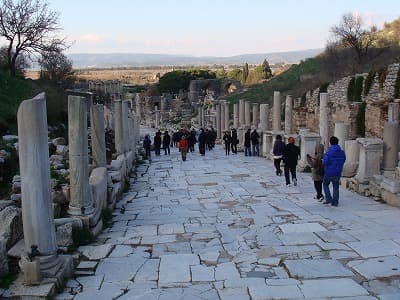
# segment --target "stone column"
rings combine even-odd
[[[357,138],[356,140],[360,145],[360,149],[359,164],[357,172],[356,177],[359,183],[367,184],[374,177],[372,176],[380,174],[380,160],[382,155],[383,145],[383,140],[376,138]]]
[[[273,111],[273,129],[272,127],[273,132],[276,132],[281,131],[281,103],[280,92],[278,91],[274,91],[274,97],[273,102],[274,100]]]
[[[222,137],[226,129],[225,128],[225,101],[221,101],[220,103],[220,107],[221,113],[220,111],[221,117],[221,135]]]
[[[252,110],[253,120],[252,124],[256,129],[258,128],[259,118],[259,104],[257,103],[253,103],[252,106]]]
[[[123,138],[124,152],[127,152],[131,150],[130,136],[129,127],[130,127],[129,120],[129,102],[127,101],[123,101],[122,104],[122,110],[123,130]]]
[[[157,129],[160,125],[160,112],[157,106],[155,108],[155,126]]]
[[[224,117],[225,125],[225,131],[228,131],[230,128],[229,129],[230,118],[229,103],[227,102],[225,102],[225,107],[224,111],[225,115]]]
[[[321,144],[323,144],[326,150],[327,149],[329,148],[329,118],[328,97],[328,93],[321,93],[320,96],[320,117],[319,124],[321,140]]]
[[[239,99],[239,127],[241,127],[245,126],[245,102],[242,98],[240,101]]]
[[[386,122],[384,126],[383,135],[383,170],[386,172],[390,172],[394,171],[397,166],[398,156],[399,131],[399,125],[397,121],[392,122]]]
[[[395,103],[389,103],[388,106],[388,121],[390,122],[399,121],[399,103],[397,102],[393,102]]]
[[[293,112],[293,99],[291,95],[287,95],[286,97],[285,106],[285,134],[291,134],[293,131],[293,120],[292,116]]]
[[[334,134],[334,136],[338,138],[340,147],[344,150],[345,148],[345,141],[349,139],[350,126],[349,124],[341,123],[335,123]]]
[[[91,144],[92,150],[93,164],[97,167],[106,167],[106,150],[105,137],[104,114],[104,106],[100,104],[93,104],[90,111],[91,137]]]
[[[135,111],[137,118],[138,116],[138,118],[140,122],[141,114],[141,109],[140,96],[137,94],[135,98],[135,102],[136,106]]]
[[[306,158],[308,153],[309,154],[314,157],[315,147],[316,145],[320,143],[321,138],[317,133],[311,132],[307,129],[302,129],[299,131],[300,139],[300,159],[298,163],[299,169],[303,171],[305,167],[309,165]]]
[[[203,111],[202,106],[199,106],[198,109],[198,123],[199,127],[203,127],[202,120],[202,115]]]
[[[267,132],[265,131],[269,130],[269,104],[261,104],[260,107],[260,123],[261,131],[263,132]]]
[[[220,139],[221,137],[221,106],[222,105],[218,104],[216,106],[216,124],[217,138]]]
[[[239,104],[237,103],[236,102],[233,106],[234,114],[233,122],[234,121],[233,127],[236,129],[238,128],[239,124]]]
[[[69,215],[90,215],[93,211],[92,201],[91,197],[89,183],[88,156],[88,143],[87,120],[87,102],[84,97],[74,96],[68,96],[68,111],[69,155],[70,177],[70,192]]]
[[[246,129],[251,127],[251,103],[249,101],[245,101],[245,125]]]
[[[123,127],[122,106],[122,101],[120,100],[115,100],[114,103],[114,120],[115,140],[115,147],[117,155],[124,153],[124,144],[123,140],[124,140],[123,131]]]
[[[20,105],[17,115],[18,123],[18,131],[19,141],[18,145],[21,180],[22,206],[23,227],[25,246],[25,252],[30,254],[32,245],[36,245],[42,256],[51,256],[57,254],[56,240],[52,204],[50,194],[50,171],[48,141],[48,134],[45,93],[41,93],[32,99],[23,101]]]
[[[349,141],[345,141],[345,148],[344,146],[346,157],[346,161],[343,167],[342,175],[340,176],[345,177],[352,177],[356,175],[359,163],[360,151],[360,147],[361,147],[360,143],[356,140],[347,140]]]

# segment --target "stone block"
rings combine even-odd
[[[6,241],[6,246],[8,250],[15,242],[19,240],[22,235],[23,231],[22,224],[22,216],[21,209],[13,206],[8,206],[1,211],[0,212],[0,236],[4,237]]]
[[[107,169],[103,167],[99,167],[101,168],[95,168],[92,172],[89,179],[89,183],[92,197],[92,201],[96,209],[101,211],[101,210],[107,206]]]
[[[7,274],[8,272],[8,263],[7,256],[6,243],[5,239],[0,236],[0,277]]]
[[[27,285],[36,285],[40,284],[42,277],[41,279],[40,266],[40,262],[37,258],[35,261],[29,262],[24,263],[23,275],[24,277],[24,283]]]
[[[56,227],[56,236],[57,246],[60,247],[67,247],[72,245],[73,244],[72,235],[72,229],[73,227],[71,223],[66,223],[66,224]]]
[[[397,179],[384,177],[380,185],[383,189],[390,192],[391,193],[395,194],[400,192],[400,180]]]
[[[393,206],[400,207],[400,194],[396,194],[392,193],[391,192],[386,190],[382,190],[381,196],[382,200],[389,204]]]

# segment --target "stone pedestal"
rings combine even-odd
[[[293,130],[293,115],[292,117],[293,111],[293,99],[291,95],[287,95],[286,97],[285,106],[285,134],[291,134]]]
[[[243,127],[245,124],[245,101],[243,100],[239,100],[239,127]]]
[[[260,123],[261,131],[264,132],[265,132],[270,129],[269,126],[269,104],[261,104],[260,107]]]
[[[247,101],[245,101],[245,126],[246,128],[250,128],[251,126],[251,103]]]
[[[314,156],[315,150],[315,146],[320,143],[321,139],[321,138],[318,133],[310,132],[307,128],[306,130],[302,129],[304,130],[299,130],[300,142],[300,155],[301,157],[298,163],[298,166],[299,170],[304,170],[308,165],[307,158],[307,154]]]
[[[392,122],[399,121],[399,109],[400,103],[396,102],[392,103],[389,103],[388,106],[388,122]]]
[[[244,149],[244,135],[246,131],[244,128],[238,128],[237,130],[237,134],[239,142],[238,147],[238,151],[240,148],[240,150]]]
[[[329,118],[328,97],[328,93],[321,93],[320,96],[320,117],[319,124],[321,140],[321,144],[323,144],[325,149],[328,149],[330,145],[329,142]]]
[[[252,106],[252,111],[253,119],[252,126],[256,129],[258,129],[259,117],[259,104],[257,103],[253,103]]]
[[[93,162],[94,166],[99,167],[106,167],[106,152],[104,120],[104,106],[100,104],[92,104],[90,112],[91,136],[91,142]]]
[[[392,122],[386,122],[384,126],[383,137],[383,168],[384,172],[394,172],[396,167],[397,167],[398,157],[399,130],[399,125],[397,121]]]
[[[360,151],[359,164],[357,172],[356,177],[355,177],[359,183],[366,184],[374,177],[372,176],[380,174],[380,160],[382,155],[383,147],[383,140],[376,138],[358,138],[357,141],[360,145]]]
[[[238,128],[239,124],[239,104],[235,103],[233,106],[234,113],[234,117],[233,122],[234,120],[233,126],[236,130]]]
[[[219,140],[222,136],[221,135],[221,108],[220,104],[217,104],[216,107],[216,125],[217,137]]]
[[[115,100],[114,103],[114,120],[115,140],[115,144],[116,154],[119,155],[123,153],[124,153],[124,147],[123,138],[124,140],[123,131],[123,127],[122,106],[122,101],[120,100]]]
[[[350,126],[349,124],[341,123],[335,123],[334,134],[334,136],[338,138],[340,147],[344,150],[345,148],[345,141],[349,139]]]
[[[267,158],[269,159],[273,159],[273,157],[272,152],[274,143],[277,135],[281,135],[282,137],[284,136],[284,132],[277,132],[267,131],[261,134],[263,135],[262,138],[263,141],[262,146],[262,156]]]
[[[280,92],[278,91],[274,91],[274,95],[273,102],[274,100],[273,109],[273,119],[272,130],[273,132],[277,132],[281,131],[281,103]]]
[[[87,102],[85,98],[77,96],[69,96],[68,99],[69,151],[70,179],[70,192],[69,215],[87,215],[93,213],[93,208],[90,194],[89,183],[88,156],[88,144],[87,121]]]
[[[358,141],[354,140],[348,140],[350,141],[345,141],[345,147],[346,161],[343,167],[342,176],[343,177],[352,177],[356,175],[359,163],[360,151],[360,144]]]
[[[230,113],[229,104],[230,103],[226,102],[224,104],[225,107],[224,112],[225,129],[225,131],[229,131],[230,127]]]

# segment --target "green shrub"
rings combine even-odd
[[[327,82],[322,84],[321,85],[319,89],[319,93],[327,93],[329,84],[331,83]]]
[[[362,100],[363,83],[364,79],[362,76],[359,76],[355,81],[355,86],[354,99],[353,101],[357,102],[361,102]]]
[[[107,228],[110,227],[112,219],[112,210],[108,208],[103,208],[101,212],[101,216],[103,224],[103,228]]]
[[[376,73],[376,71],[372,70],[368,73],[368,74],[365,80],[364,88],[363,92],[364,96],[366,96],[368,95],[374,81]]]
[[[1,277],[0,278],[0,288],[4,289],[8,289],[11,285],[17,278],[18,276],[18,272],[15,270],[14,270],[5,275]]]
[[[306,96],[306,92],[302,94],[300,104],[301,107],[305,107],[306,105],[307,100]]]
[[[362,102],[360,106],[356,117],[356,121],[357,135],[361,137],[365,137],[365,121],[366,103],[364,102]]]
[[[378,71],[379,85],[379,89],[382,89],[388,72],[388,68],[386,67],[383,68]]]
[[[352,77],[349,82],[347,92],[347,100],[350,102],[352,102],[354,98],[355,90],[355,79],[356,78]]]
[[[73,227],[72,230],[72,236],[73,244],[70,248],[69,250],[71,251],[77,248],[82,245],[87,245],[95,241],[95,238],[88,228],[85,227],[81,228],[77,227]]]

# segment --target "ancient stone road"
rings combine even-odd
[[[170,156],[155,157],[151,164],[139,166],[137,179],[118,206],[127,201],[125,214],[118,208],[114,211],[113,225],[99,236],[97,243],[78,249],[87,259],[77,268],[77,279],[68,281],[66,290],[56,299],[161,299],[312,299],[400,299],[400,209],[343,190],[338,208],[326,206],[313,199],[314,193],[310,174],[299,174],[299,187],[286,187],[283,177],[275,177],[272,162],[258,157],[244,157],[242,153],[226,157],[219,145],[217,149],[202,157],[198,154],[189,154],[187,162],[181,162],[175,147]]]

